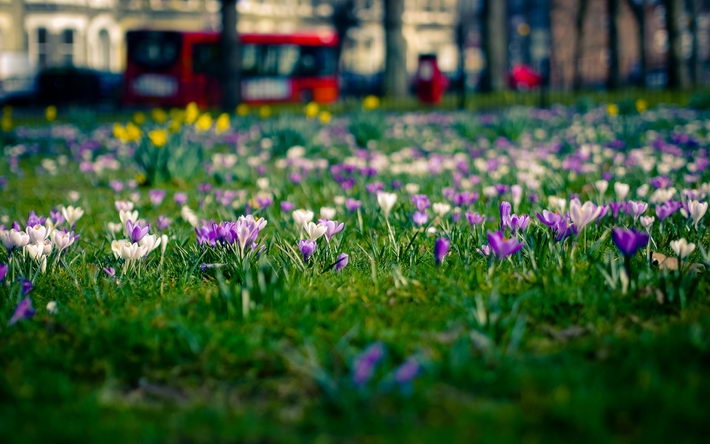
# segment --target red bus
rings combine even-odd
[[[135,30],[127,32],[127,59],[124,83],[124,101],[125,105],[182,107],[193,101],[201,106],[217,106],[221,103],[219,34],[215,32],[192,32]],[[242,57],[241,71],[242,79],[242,100],[247,103],[305,102],[331,103],[338,99],[337,61],[336,57],[337,35],[332,32],[280,34],[240,34]]]

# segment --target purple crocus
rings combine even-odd
[[[289,201],[281,201],[280,204],[280,208],[282,212],[286,212],[289,213],[294,210],[295,206],[295,204]]]
[[[439,267],[443,262],[444,258],[447,254],[449,252],[451,243],[449,239],[444,237],[440,237],[435,240],[434,247],[434,252],[435,264]]]
[[[304,262],[307,262],[315,251],[317,246],[316,242],[314,240],[306,239],[302,239],[298,241],[298,246],[303,257]]]
[[[491,251],[500,259],[504,258],[517,252],[523,247],[523,244],[514,238],[504,238],[504,234],[501,230],[496,232],[489,232],[487,236]]]
[[[385,348],[383,343],[379,342],[375,342],[369,346],[361,353],[355,359],[353,366],[353,375],[352,373],[353,383],[357,386],[363,386],[369,381],[373,374],[377,364],[383,357],[385,353]]]
[[[8,272],[9,268],[8,264],[0,264],[0,282],[2,282],[5,278]]]
[[[335,271],[339,271],[346,267],[349,261],[349,255],[345,253],[340,253],[337,258],[335,263],[334,266]]]
[[[151,189],[148,193],[149,199],[152,205],[155,206],[159,206],[163,201],[166,195],[166,191],[161,189]]]
[[[637,231],[633,229],[626,229],[618,227],[614,227],[612,230],[612,239],[614,243],[624,256],[632,256],[640,249],[646,246],[649,241],[649,234],[643,231]]]
[[[423,212],[431,206],[431,203],[427,195],[421,194],[416,194],[411,197],[411,200],[415,207],[418,212]]]
[[[361,206],[362,205],[361,201],[351,198],[347,198],[345,202],[345,207],[349,212],[353,212],[358,210]]]
[[[186,203],[188,198],[186,193],[184,192],[175,192],[173,196],[174,202],[178,205],[182,206]]]
[[[417,359],[411,357],[394,370],[394,379],[398,384],[402,385],[406,385],[410,383],[419,373],[421,369],[421,366]]]
[[[21,278],[20,280],[21,294],[24,296],[31,292],[34,287],[33,286],[32,282],[28,279],[25,278]]]
[[[482,224],[486,221],[486,217],[476,212],[468,211],[466,211],[465,215],[468,222],[471,226],[472,227]]]
[[[105,267],[101,270],[109,277],[115,277],[116,272],[114,268],[112,267]]]
[[[324,235],[328,241],[336,234],[342,231],[344,227],[344,223],[339,222],[334,220],[323,219],[319,219],[318,223],[326,226],[326,231]]]
[[[164,215],[159,215],[157,219],[157,224],[156,222],[157,228],[161,231],[163,231],[169,228],[172,222],[172,220],[168,217]]]
[[[19,321],[23,319],[28,319],[35,315],[35,311],[33,307],[31,299],[28,297],[26,297],[20,301],[16,307],[12,316],[8,322],[8,325],[13,325]]]
[[[427,223],[429,217],[427,213],[424,211],[415,211],[412,216],[412,221],[415,226],[421,226]]]
[[[144,236],[148,234],[150,227],[150,225],[144,222],[138,221],[134,223],[131,219],[126,221],[125,227],[127,236],[132,240],[130,241],[135,243],[140,241]]]

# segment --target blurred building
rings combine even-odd
[[[127,30],[140,28],[192,30],[218,30],[220,21],[220,4],[218,0],[0,0],[0,53],[15,52],[25,53],[37,68],[72,65],[117,72],[124,68],[124,37]],[[442,69],[455,70],[457,53],[453,33],[456,17],[458,0],[405,0],[404,32],[408,50],[408,68],[414,71],[418,53],[433,52],[439,55]],[[239,32],[286,32],[330,28],[333,2],[329,0],[239,0]],[[384,38],[381,24],[382,12],[381,0],[355,0],[356,13],[362,25],[350,31],[344,45],[344,69],[365,73],[378,72],[384,65]]]

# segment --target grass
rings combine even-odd
[[[129,181],[142,173],[120,146],[135,146],[148,141],[119,143],[112,137],[93,133],[91,121],[82,121],[79,136],[24,137],[19,129],[8,135],[0,174],[7,178],[0,214],[23,222],[30,210],[46,216],[75,190],[86,213],[77,223],[78,240],[55,266],[51,253],[47,273],[38,273],[31,259],[19,261],[0,287],[0,319],[10,319],[20,297],[19,275],[33,280],[30,296],[38,313],[11,326],[0,321],[0,431],[7,442],[87,441],[118,442],[316,442],[369,441],[377,442],[660,441],[703,441],[707,435],[710,355],[710,294],[708,274],[656,269],[640,252],[633,258],[628,292],[611,275],[621,267],[622,259],[610,238],[611,226],[639,226],[629,215],[606,219],[559,243],[533,214],[549,207],[547,197],[577,195],[603,204],[613,200],[611,191],[602,197],[591,187],[603,171],[576,174],[555,164],[579,154],[583,144],[595,145],[613,182],[627,182],[636,191],[670,159],[655,151],[652,174],[636,164],[617,170],[654,128],[669,138],[678,127],[707,147],[702,114],[681,117],[661,108],[649,114],[613,117],[593,110],[579,137],[550,157],[534,158],[544,169],[536,200],[530,188],[516,213],[532,215],[532,223],[518,238],[526,244],[521,252],[501,261],[475,252],[499,225],[498,203],[511,195],[486,195],[486,186],[517,183],[532,161],[517,163],[526,151],[535,153],[569,134],[570,121],[584,121],[577,114],[536,117],[520,111],[502,111],[492,123],[477,114],[378,114],[384,128],[368,126],[361,133],[375,141],[369,151],[405,164],[417,158],[401,151],[416,145],[424,159],[467,154],[468,173],[482,180],[471,188],[481,195],[470,208],[490,218],[482,228],[431,215],[428,225],[438,230],[433,237],[411,225],[413,206],[403,188],[395,188],[392,182],[415,183],[435,202],[444,201],[443,188],[452,187],[454,169],[436,173],[394,172],[382,166],[375,176],[353,174],[354,187],[346,191],[335,182],[331,168],[357,152],[344,134],[357,132],[347,114],[326,125],[291,115],[271,126],[255,118],[232,119],[241,144],[236,148],[209,133],[196,136],[187,124],[172,142],[203,151],[207,160],[215,152],[239,153],[234,168],[199,170],[170,181],[132,187]],[[248,209],[269,222],[258,238],[266,251],[241,263],[232,255],[198,246],[194,231],[171,198],[174,192],[186,192],[189,206],[205,219],[234,220]],[[106,222],[119,220],[113,201],[131,198],[154,229],[158,214],[172,217],[164,259],[157,250],[123,273],[123,261],[113,256]],[[278,208],[281,201],[291,201],[299,208],[335,207],[346,229],[318,248],[310,262],[301,260],[291,213]],[[685,236],[699,246],[687,261],[708,264],[706,254],[710,240],[703,221],[697,231],[679,212],[652,228],[653,248],[672,256],[669,241]],[[290,147],[273,146],[273,157],[262,159],[264,134],[274,134],[272,143],[290,121],[305,141],[305,155],[282,169],[278,165]],[[357,360],[368,346],[380,342],[386,351],[363,386],[352,382]],[[97,165],[101,154],[115,155],[120,169],[79,173],[78,164],[84,144],[99,141],[90,158]],[[400,195],[387,224],[374,196],[366,187],[376,182]],[[689,164],[704,154],[688,148],[675,158],[685,162],[667,174],[680,191]],[[441,266],[434,265],[433,244],[438,235],[450,238],[452,249]],[[273,206],[254,206],[258,177],[268,177]],[[397,370],[411,358],[421,367],[411,382],[397,382]],[[628,143],[620,165],[604,146],[617,137]],[[340,194],[362,200],[362,209],[351,213],[336,202]],[[215,189],[245,191],[229,205],[220,204]],[[349,265],[338,273],[329,268],[340,251],[349,253]],[[148,189],[166,189],[169,197],[157,205],[149,204]],[[499,159],[506,168],[480,169],[475,159]],[[63,156],[69,161],[55,170],[46,162]],[[56,315],[44,309],[50,300],[58,303]],[[707,171],[700,170],[697,184],[708,183]],[[327,169],[309,162],[327,158]],[[110,186],[116,179],[125,187],[118,192]],[[211,191],[198,191],[198,184],[211,184]],[[102,270],[110,266],[117,270],[113,278]],[[203,268],[208,260],[225,266]],[[0,264],[11,261],[3,249]],[[504,136],[513,146],[499,145]]]

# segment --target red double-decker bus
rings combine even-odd
[[[127,32],[127,59],[124,83],[124,101],[125,105],[182,107],[192,101],[201,106],[218,106],[221,102],[222,90],[221,86],[219,33],[213,32],[193,32],[136,30]],[[242,56],[241,71],[241,83],[242,101],[249,103],[265,103],[314,101],[320,103],[329,103],[338,99],[337,61],[336,57],[337,35],[331,31],[308,33],[280,34],[240,34]]]

